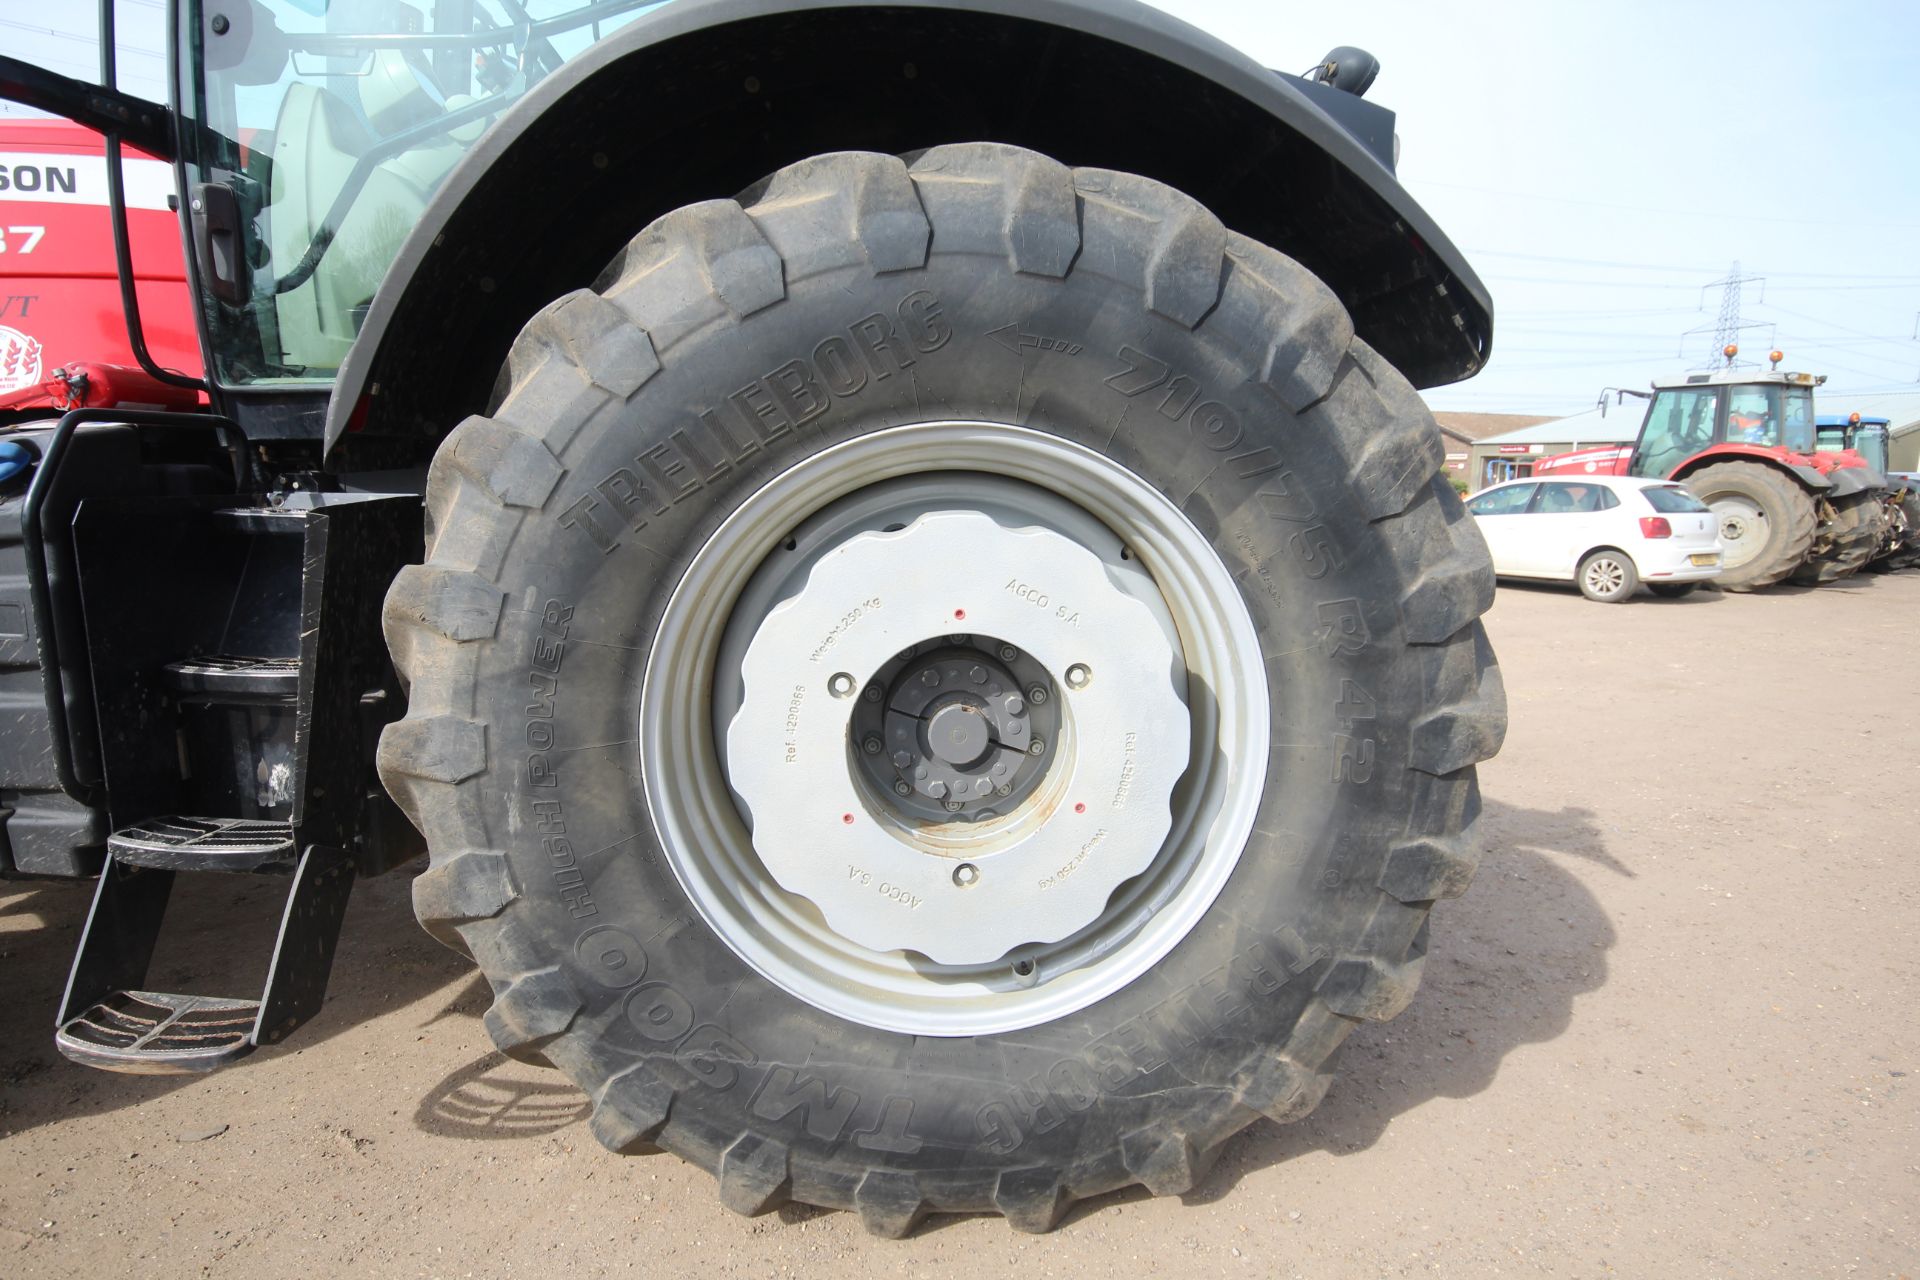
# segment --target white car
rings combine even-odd
[[[1657,596],[1680,597],[1721,572],[1723,548],[1718,536],[1718,523],[1709,508],[1679,483],[1635,477],[1591,476],[1572,479],[1515,480],[1488,488],[1465,502],[1487,541],[1498,576],[1575,582],[1589,599],[1610,603],[1625,602],[1643,581]]]

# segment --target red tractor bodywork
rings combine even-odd
[[[188,407],[197,402],[196,393],[167,386],[139,370],[129,345],[108,212],[105,157],[101,136],[69,121],[0,120],[0,409],[123,406]],[[185,272],[178,217],[169,207],[174,185],[171,165],[127,147],[123,160],[131,254],[146,343],[161,367],[198,377],[203,368]]]
[[[1790,472],[1797,468],[1805,468],[1824,475],[1840,469],[1869,467],[1867,460],[1854,450],[1802,453],[1779,446],[1760,445],[1741,442],[1722,442],[1689,456],[1670,470],[1665,478],[1681,481],[1705,465],[1731,457],[1770,462]],[[1629,475],[1636,446],[1607,446],[1546,457],[1535,463],[1532,476],[1586,474]]]

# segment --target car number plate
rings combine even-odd
[[[1718,554],[1712,553],[1690,555],[1690,563],[1695,566],[1708,566],[1717,564],[1719,560]]]

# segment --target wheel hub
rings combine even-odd
[[[1051,529],[1007,527],[979,512],[949,510],[926,513],[902,530],[858,532],[818,560],[800,591],[765,614],[741,662],[745,694],[725,736],[730,781],[751,819],[753,849],[780,886],[813,902],[836,932],[874,950],[916,952],[942,964],[981,964],[1066,937],[1097,919],[1116,888],[1151,865],[1171,826],[1170,797],[1189,760],[1190,718],[1174,677],[1181,668],[1164,631],[1091,550]]]
[[[869,681],[853,714],[852,737],[861,746],[859,760],[877,795],[895,797],[895,809],[931,821],[991,819],[1023,802],[1043,776],[1057,720],[1053,680],[1039,663],[1012,645],[985,636],[957,635],[908,648],[895,656]]]

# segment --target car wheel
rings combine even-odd
[[[1605,549],[1591,553],[1582,560],[1577,571],[1577,581],[1581,591],[1588,599],[1604,603],[1623,603],[1633,595],[1639,584],[1637,570],[1631,558],[1624,553],[1613,549]]]

